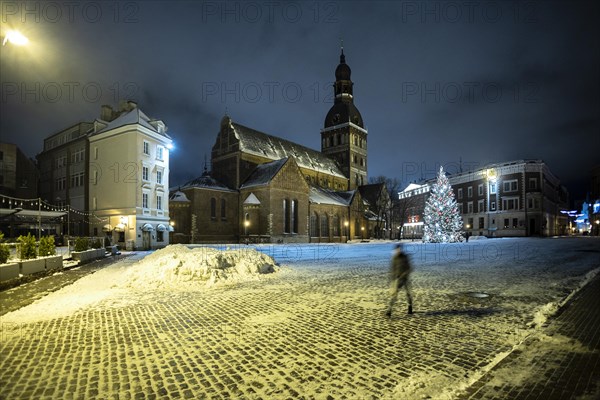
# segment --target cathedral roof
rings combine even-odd
[[[329,190],[316,186],[311,186],[309,193],[309,202],[315,204],[326,204],[344,206],[348,206],[351,202],[353,196],[348,196],[349,193],[353,193],[355,191],[349,192],[338,192]]]
[[[384,187],[384,183],[378,183],[372,184],[362,185],[358,187],[361,197],[365,200],[371,205],[375,207],[378,201]]]
[[[283,166],[288,160],[288,158],[284,158],[282,159],[259,165],[258,165],[246,180],[240,187],[241,189],[268,184],[275,176]]]
[[[172,202],[190,202],[190,201],[184,193],[178,190],[174,192],[172,192],[169,196],[169,201]]]
[[[346,178],[337,165],[331,158],[320,152],[290,141],[261,132],[236,123],[230,122],[230,125],[239,141],[241,151],[274,160],[279,160],[288,157],[294,157],[299,167],[343,178]]]
[[[203,174],[203,175],[187,182],[180,187],[180,189],[195,188],[203,188],[216,190],[227,191],[235,191],[215,179],[207,174]]]
[[[355,105],[351,102],[336,102],[330,109],[326,116],[324,126],[326,128],[337,125],[349,122],[364,128],[363,120],[361,115],[359,111]]]

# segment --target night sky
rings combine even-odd
[[[18,29],[32,41],[25,48],[8,44],[1,48],[1,80],[2,84],[0,140],[17,144],[29,157],[41,152],[44,138],[80,121],[97,119],[102,104],[118,105],[119,99],[134,99],[147,115],[164,120],[177,147],[172,153],[170,182],[173,187],[201,174],[205,155],[209,159],[222,116],[227,112],[235,122],[320,150],[320,130],[332,101],[334,71],[339,61],[341,37],[354,84],[354,99],[369,132],[369,176],[383,175],[400,179],[403,186],[414,180],[433,177],[440,163],[450,172],[481,167],[488,163],[522,159],[542,159],[570,190],[573,200],[585,196],[592,166],[600,164],[600,7],[597,2],[576,1],[558,2],[467,1],[329,2],[139,2],[2,2],[2,35],[8,27]]]

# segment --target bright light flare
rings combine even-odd
[[[8,30],[3,41],[3,47],[8,42],[15,45],[22,46],[23,46],[29,43],[29,41],[27,37],[26,37],[18,31],[14,30]]]
[[[175,145],[174,147],[174,144],[170,143],[166,145],[167,149],[171,150],[174,149]]]

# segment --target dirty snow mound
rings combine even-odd
[[[138,262],[125,274],[123,282],[126,287],[141,289],[209,287],[218,283],[247,281],[259,279],[259,276],[278,270],[273,259],[267,255],[252,248],[222,251],[207,247],[189,249],[187,246],[177,244],[168,246],[151,254]]]

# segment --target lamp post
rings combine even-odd
[[[361,239],[364,240],[364,226],[361,226]]]
[[[349,222],[350,221],[346,220],[344,222],[345,229],[346,243],[348,242],[349,238],[349,231],[348,233],[349,227]]]
[[[487,205],[486,209],[487,215],[487,224],[488,236],[491,236],[490,217],[490,201],[491,203],[490,194],[490,190],[492,185],[496,185],[497,179],[497,171],[493,168],[491,168],[486,171],[487,185]],[[497,193],[497,188],[494,187],[494,193]]]
[[[248,236],[248,228],[250,224],[250,221],[246,219],[244,222],[244,235],[247,236]]]

